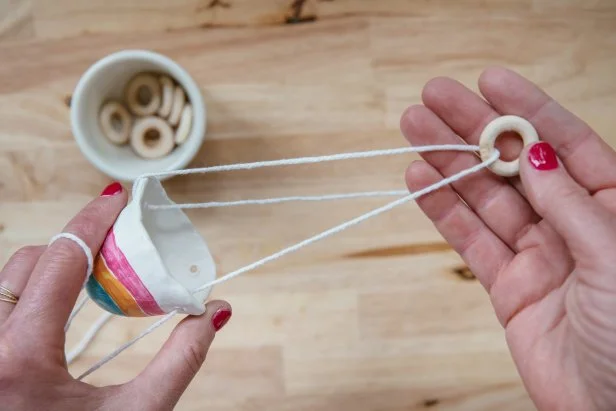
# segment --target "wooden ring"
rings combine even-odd
[[[110,101],[103,105],[99,114],[99,122],[102,132],[108,140],[114,144],[119,145],[127,143],[129,138],[132,122],[132,118],[127,109],[120,103],[116,101]]]
[[[535,129],[529,121],[520,117],[511,115],[507,115],[496,118],[492,121],[484,128],[479,140],[481,160],[485,161],[488,160],[495,150],[495,143],[497,138],[503,133],[509,131],[515,132],[521,136],[523,141],[523,145],[526,146],[539,141],[539,137]],[[506,177],[512,177],[519,174],[519,158],[508,162],[499,159],[489,167],[495,174]]]
[[[161,85],[157,78],[149,74],[141,74],[134,77],[129,83],[126,89],[126,98],[128,107],[131,112],[139,116],[148,116],[156,113],[161,104]]]
[[[158,110],[158,114],[162,117],[166,118],[170,115],[173,104],[174,84],[172,80],[167,76],[161,76],[159,80],[161,85],[162,91],[162,101],[159,109]]]
[[[131,134],[130,141],[131,146],[136,153],[140,156],[147,159],[154,159],[162,157],[170,153],[173,149],[175,145],[173,131],[170,125],[164,120],[159,117],[153,116],[141,118],[136,121]]]
[[[181,114],[185,104],[186,100],[185,95],[183,90],[180,86],[176,86],[174,91],[173,102],[173,106],[170,114],[168,119],[172,126],[176,126],[180,120]]]
[[[179,145],[183,143],[187,139],[191,129],[193,116],[192,107],[190,104],[186,104],[183,109],[181,115],[180,121],[175,134],[175,143]]]

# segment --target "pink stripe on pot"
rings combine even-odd
[[[154,298],[142,282],[122,252],[117,245],[113,230],[111,228],[100,251],[109,269],[113,274],[124,286],[128,290],[144,313],[151,315],[158,315],[165,313],[159,306]]]

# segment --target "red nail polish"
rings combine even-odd
[[[216,331],[220,330],[228,321],[230,318],[232,313],[231,310],[230,310],[226,308],[222,308],[224,309],[220,309],[213,314],[212,319],[212,323]]]
[[[529,161],[535,169],[544,171],[545,170],[550,170],[554,169],[558,167],[558,160],[556,154],[554,150],[549,143],[545,142],[539,142],[530,148],[528,153],[528,157]]]
[[[106,187],[102,192],[100,195],[103,196],[112,196],[121,193],[123,189],[121,184],[117,182],[114,182]]]

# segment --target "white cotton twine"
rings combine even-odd
[[[318,201],[385,196],[403,196],[403,197],[329,229],[227,274],[196,289],[193,293],[197,293],[238,276],[346,229],[378,215],[444,187],[490,166],[499,160],[500,152],[494,148],[492,155],[484,161],[476,165],[413,193],[404,190],[378,191],[311,196],[296,196],[222,202],[211,202],[187,204],[157,205],[152,204],[147,206],[155,210],[221,207],[257,204],[272,204],[293,201]],[[468,145],[433,145],[431,146],[409,147],[395,149],[379,150],[311,157],[278,160],[190,169],[143,175],[139,178],[154,177],[161,177],[238,170],[245,170],[265,167],[319,163],[333,161],[409,153],[444,151],[477,152],[481,147]],[[122,345],[100,360],[78,377],[78,381],[85,378],[141,339],[174,317],[179,311],[172,311],[155,322],[133,339]],[[113,315],[106,312],[97,320],[75,348],[67,356],[67,363],[71,362],[84,351],[100,329]],[[54,237],[53,241],[58,238],[68,238],[80,245],[88,257],[88,278],[92,270],[92,253],[85,243],[74,235],[64,233]],[[87,297],[77,304],[67,323],[66,330],[74,317],[87,301]]]

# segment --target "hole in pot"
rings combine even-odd
[[[143,85],[138,88],[137,93],[137,99],[138,103],[144,106],[148,105],[150,102],[152,98],[152,93],[149,87]]]
[[[495,148],[498,149],[501,154],[501,160],[508,162],[516,160],[519,156],[523,148],[523,140],[521,135],[514,131],[507,131],[500,134],[496,139],[495,144]]]
[[[160,133],[157,129],[153,128],[147,129],[144,135],[144,142],[146,146],[151,148],[158,144],[161,136],[160,137]]]

